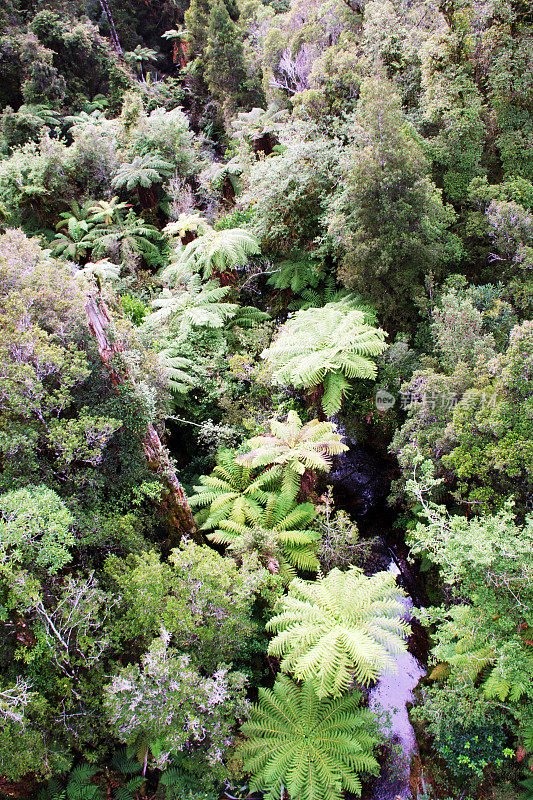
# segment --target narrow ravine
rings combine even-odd
[[[407,593],[402,598],[405,608],[405,619],[410,622],[414,605],[422,602],[423,592],[410,565],[406,561],[407,550],[401,536],[392,528],[396,513],[386,505],[394,470],[394,464],[346,437],[351,450],[336,459],[335,466],[329,477],[334,486],[336,506],[346,510],[358,524],[361,535],[373,542],[372,553],[364,568],[368,575],[386,568],[394,574]],[[395,668],[385,672],[369,693],[369,707],[379,716],[389,755],[382,764],[381,773],[365,796],[370,800],[411,800],[410,779],[412,762],[418,751],[415,733],[409,719],[407,704],[413,701],[413,691],[426,671],[424,667],[410,650],[405,650],[395,660]],[[424,643],[418,642],[413,648],[423,658]]]
[[[410,800],[411,794],[409,784],[412,760],[418,750],[415,734],[409,719],[406,704],[413,700],[413,691],[419,681],[425,674],[425,669],[409,651],[405,651],[395,658],[395,669],[387,670],[370,692],[369,703],[370,708],[383,719],[382,730],[387,737],[389,743],[395,747],[395,751],[386,765],[373,788],[372,796],[373,800]],[[405,619],[409,621],[413,604],[410,596],[402,597],[405,607]],[[392,560],[388,569],[398,577],[400,572],[396,564]]]

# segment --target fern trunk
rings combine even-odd
[[[190,536],[200,544],[206,543],[196,526],[189,503],[176,475],[167,451],[153,425],[149,422],[138,434],[148,465],[162,480],[167,490],[160,502],[173,530],[177,532],[179,538],[185,535]],[[123,349],[121,343],[115,340],[110,329],[111,323],[109,312],[100,294],[93,294],[88,297],[85,308],[89,328],[96,341],[100,357],[108,369],[113,386],[117,389],[131,381],[131,377],[120,356]],[[120,372],[117,368],[117,356],[120,360]]]

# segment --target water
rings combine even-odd
[[[386,713],[382,730],[395,747],[390,761],[384,767],[373,791],[373,800],[409,800],[412,796],[409,786],[410,769],[412,757],[417,754],[417,746],[415,734],[408,717],[406,703],[413,700],[413,690],[426,671],[410,652],[404,652],[395,659],[396,671],[385,671],[370,693],[369,707],[377,714]],[[409,596],[401,599],[405,606],[405,619],[410,620],[413,604]],[[394,575],[399,575],[399,569],[392,561],[388,568]]]

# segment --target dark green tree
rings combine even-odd
[[[368,79],[363,83],[355,117],[354,143],[341,162],[341,177],[338,190],[333,197],[329,219],[329,236],[337,250],[340,262],[339,277],[347,287],[371,294],[386,320],[394,320],[398,315],[413,316],[412,297],[420,293],[426,274],[443,274],[446,265],[458,260],[461,250],[460,242],[448,229],[455,216],[452,209],[444,206],[440,193],[428,177],[428,167],[421,139],[403,114],[399,99],[388,82],[380,79]]]
[[[230,15],[224,0],[214,0],[210,9],[207,41],[205,77],[210,95],[214,98],[223,106],[229,110],[237,106],[247,105],[247,101],[250,95],[247,89],[248,80],[244,64],[242,36]]]

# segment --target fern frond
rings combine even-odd
[[[249,451],[236,457],[236,463],[256,467],[277,464],[283,465],[282,492],[291,498],[296,497],[300,487],[301,477],[306,469],[328,471],[331,467],[331,456],[343,452],[348,449],[333,423],[314,420],[304,425],[295,411],[290,411],[285,423],[272,418],[269,423],[271,435],[253,437],[245,443]]]
[[[56,779],[52,779],[37,793],[38,800],[66,800],[66,794],[59,783]]]
[[[235,454],[230,451],[218,451],[217,463],[212,475],[200,477],[200,484],[194,487],[195,493],[190,499],[191,507],[209,507],[208,513],[202,523],[202,530],[213,530],[224,520],[243,524],[254,524],[260,520],[262,513],[262,504],[267,501],[268,495],[265,489],[274,487],[279,476],[279,469],[274,468],[255,474],[249,467],[236,463]]]
[[[222,302],[224,298],[228,293],[230,287],[221,287],[213,280],[202,286],[199,275],[193,275],[188,281],[186,285],[173,291],[166,289],[152,302],[153,311],[147,316],[143,322],[144,329],[150,331],[167,324],[176,343],[184,341],[188,336],[192,328],[199,327],[222,328],[228,320],[238,312],[237,304]]]
[[[300,680],[315,679],[317,683],[319,697],[339,696],[355,678],[359,683],[367,684],[376,679],[383,670],[392,664],[392,656],[405,648],[404,639],[410,630],[408,624],[402,620],[404,609],[401,599],[401,592],[390,572],[380,572],[368,579],[358,568],[353,567],[344,573],[334,568],[328,575],[313,583],[295,579],[290,585],[288,594],[278,602],[279,613],[268,623],[267,629],[276,633],[269,646],[269,653],[281,658],[281,670],[292,673]]]
[[[201,272],[205,281],[215,273],[222,273],[228,270],[232,270],[247,263],[249,256],[260,252],[259,243],[256,237],[247,230],[238,228],[216,231],[211,228],[184,246],[180,246],[175,250],[172,263],[163,273],[163,279],[168,280],[174,280],[177,275]]]
[[[157,357],[158,362],[166,376],[170,388],[177,393],[183,394],[191,390],[197,383],[197,379],[190,374],[193,365],[191,360],[180,355],[178,351],[172,346],[168,346],[158,352]]]
[[[351,306],[346,299],[330,303],[321,308],[312,308],[298,311],[282,327],[277,339],[262,355],[271,368],[274,381],[281,385],[292,385],[298,388],[314,389],[324,382],[323,408],[329,416],[339,410],[343,395],[349,387],[348,379],[376,377],[376,366],[372,360],[386,348],[384,332],[368,324],[365,311]]]
[[[296,294],[301,292],[308,287],[316,287],[323,276],[323,264],[306,256],[301,253],[295,253],[292,258],[284,260],[276,265],[276,270],[267,282],[271,286],[277,289],[289,289]]]
[[[345,790],[360,793],[361,784],[358,772],[376,773],[378,765],[371,752],[377,740],[366,732],[372,717],[371,713],[358,707],[361,696],[355,693],[336,700],[320,700],[313,682],[307,681],[300,688],[285,676],[279,676],[272,690],[260,689],[258,703],[252,707],[250,718],[240,729],[247,739],[238,749],[237,756],[243,759],[245,769],[253,775],[250,786],[251,790],[266,790],[266,800],[280,795],[282,785],[288,792],[290,797],[306,800],[340,800]]]
[[[128,757],[127,750],[125,747],[115,751],[111,760],[111,764],[112,768],[123,775],[135,775],[141,771],[141,767],[137,760]]]

